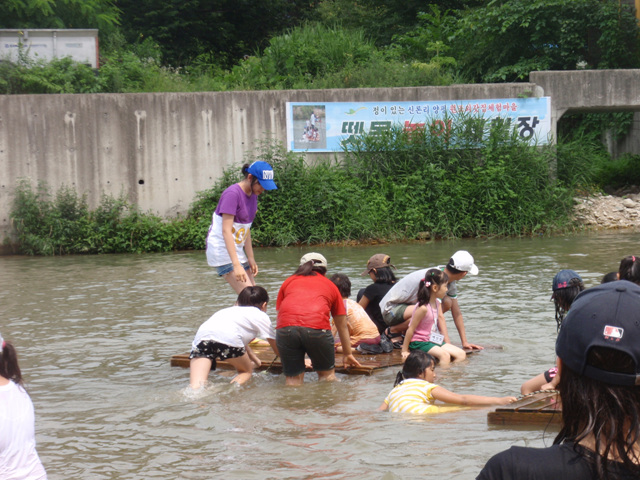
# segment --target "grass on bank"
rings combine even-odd
[[[640,157],[628,157],[612,162],[601,148],[578,139],[556,146],[532,146],[520,140],[515,132],[491,127],[482,136],[465,122],[452,128],[448,135],[432,135],[429,128],[408,132],[402,129],[392,129],[380,135],[362,135],[346,145],[341,160],[323,161],[309,165],[302,154],[287,152],[281,144],[265,142],[246,161],[265,160],[273,166],[278,189],[261,196],[252,232],[253,244],[263,246],[284,246],[299,243],[402,241],[429,237],[435,238],[530,235],[573,229],[570,218],[573,196],[579,191],[599,189],[606,185],[623,183],[638,178]],[[160,252],[203,248],[212,213],[223,190],[241,178],[239,165],[226,170],[212,188],[197,193],[186,217],[165,219],[130,204],[124,197],[103,196],[98,208],[90,209],[85,195],[64,186],[53,195],[45,183],[34,186],[24,179],[16,188],[11,216],[18,238],[21,253],[36,255]],[[557,160],[558,178],[550,176],[552,165]]]

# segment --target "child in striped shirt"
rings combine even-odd
[[[489,397],[474,395],[462,395],[451,392],[433,383],[436,377],[435,368],[437,361],[433,356],[421,350],[413,350],[406,359],[401,372],[397,375],[393,390],[387,396],[378,410],[383,411],[418,413],[431,413],[442,411],[442,406],[436,405],[435,400],[450,404],[470,406],[505,405],[516,401],[515,397],[508,396],[504,397]]]

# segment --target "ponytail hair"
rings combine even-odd
[[[619,270],[619,280],[627,280],[640,285],[640,257],[636,257],[635,255],[631,255],[623,258],[620,263]]]
[[[425,274],[425,278],[420,281],[417,297],[419,306],[425,305],[429,303],[431,294],[431,286],[434,285],[440,286],[448,282],[449,278],[447,274],[439,269],[435,268],[431,268]]]
[[[394,387],[398,385],[407,379],[416,378],[429,368],[438,364],[438,360],[431,355],[421,350],[413,350],[406,359],[402,370],[398,372],[394,385]]]
[[[315,260],[311,260],[304,263],[299,266],[294,275],[307,276],[312,276],[317,274],[315,273],[319,273],[324,276],[327,272],[327,268],[323,266],[317,265]]]
[[[17,352],[11,343],[3,340],[0,335],[0,376],[1,376],[10,380],[17,384],[22,385],[23,381],[17,357]]]
[[[241,171],[244,178],[248,178],[250,174],[248,170],[251,164],[247,163],[244,163]],[[252,174],[251,186],[252,186],[256,183],[258,183],[258,179],[254,176]]]

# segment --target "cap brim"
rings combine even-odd
[[[472,264],[470,270],[467,272],[471,275],[478,275],[479,271],[478,267],[474,264]]]
[[[277,187],[273,180],[262,180],[258,179],[259,184],[266,190],[273,190],[277,189]]]

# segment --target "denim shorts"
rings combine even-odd
[[[294,326],[289,326],[276,329],[276,342],[283,368],[283,373],[288,377],[295,377],[305,372],[305,353],[310,357],[314,371],[328,371],[335,368],[335,345],[331,330],[314,329],[306,327]]]
[[[392,326],[400,324],[404,321],[404,313],[406,309],[410,306],[406,304],[398,304],[393,306],[389,312],[383,313],[383,319],[388,326]]]
[[[225,265],[219,266],[216,267],[217,271],[218,276],[223,276],[233,271],[234,270],[233,265],[234,264],[230,263]],[[242,265],[245,270],[249,270],[250,266],[248,262],[246,262],[242,264]]]

